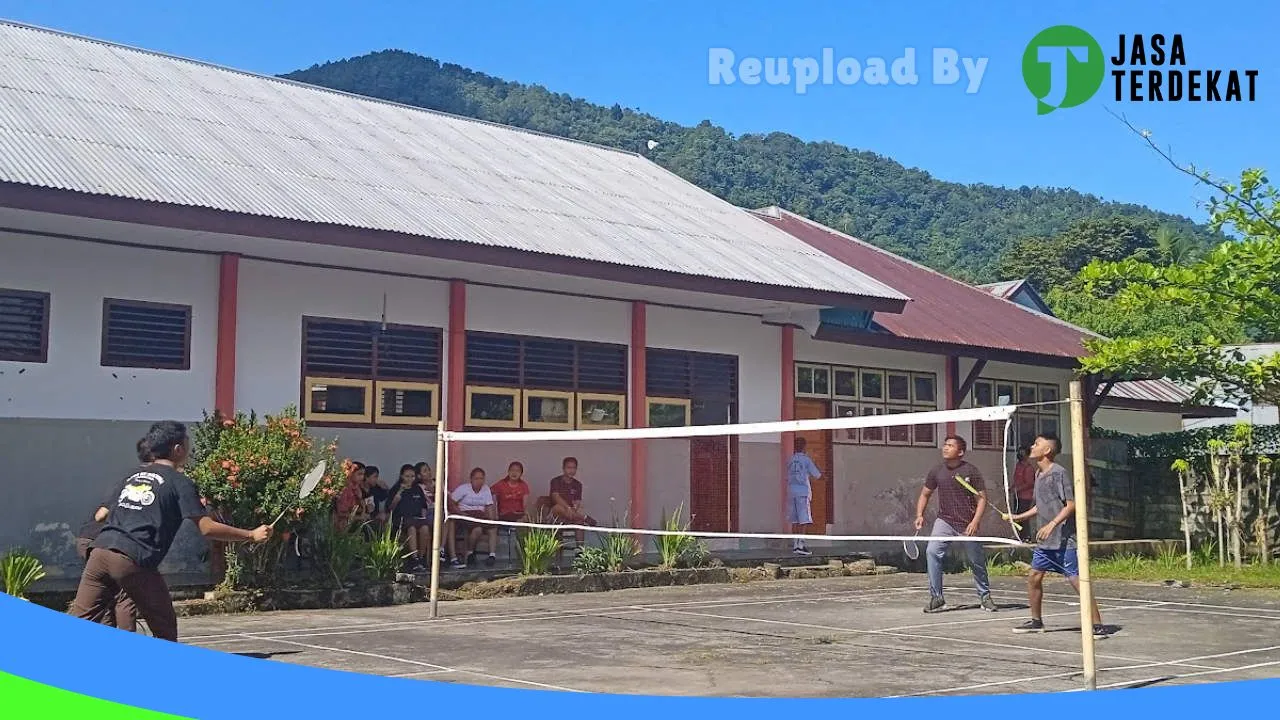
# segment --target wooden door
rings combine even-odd
[[[813,524],[809,526],[807,534],[826,534],[828,524],[834,523],[834,484],[832,476],[833,466],[833,447],[831,431],[807,431],[795,433],[796,437],[804,437],[807,445],[806,451],[822,474],[822,478],[812,482],[812,492],[811,509]],[[796,420],[823,419],[830,417],[830,405],[828,401],[804,398],[796,398],[795,403],[795,416]]]
[[[706,532],[734,532],[738,522],[738,460],[739,436],[715,436],[690,438],[690,496],[689,511],[692,516],[690,524],[692,530]],[[736,421],[735,409],[730,402],[700,401],[694,406],[692,421],[698,425],[721,424]]]

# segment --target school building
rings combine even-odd
[[[779,209],[736,208],[635,154],[9,23],[0,23],[0,457],[14,491],[0,507],[0,546],[27,546],[47,560],[51,577],[75,576],[74,534],[112,480],[133,465],[134,442],[157,418],[196,422],[211,410],[272,412],[297,405],[317,433],[339,437],[341,455],[379,464],[393,474],[401,462],[434,461],[436,423],[453,428],[577,429],[764,421],[963,407],[999,400],[1048,402],[1065,397],[1083,331]],[[629,508],[632,524],[659,527],[662,513],[683,504],[697,530],[776,531],[782,527],[782,468],[791,440],[776,435],[653,441],[475,444],[453,452],[447,476],[452,487],[476,464],[496,479],[518,458],[537,493],[557,473],[563,455],[578,457],[590,512],[601,520]],[[942,435],[953,429],[969,438],[972,460],[999,485],[1003,427],[968,424],[813,434],[808,444],[825,477],[815,487],[816,532],[901,533],[921,476],[937,459]],[[1066,431],[1066,407],[1049,405],[1016,417],[1018,442],[1044,430]],[[202,540],[188,532],[165,564],[170,573],[202,572]]]

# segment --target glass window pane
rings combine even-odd
[[[1033,443],[1038,432],[1038,416],[1032,415],[1019,412],[1017,416],[1014,437],[1011,439],[1015,448],[1024,448],[1028,447]],[[1003,437],[997,437],[997,445],[1003,446]]]
[[[996,383],[995,397],[996,405],[1013,403],[1015,398],[1015,387],[1013,383]]]
[[[861,439],[863,443],[872,443],[877,444],[884,443],[885,439],[885,428],[881,427],[870,427],[861,429]],[[884,411],[883,407],[862,405],[860,409],[861,416],[868,416],[883,415]]]
[[[362,386],[349,386],[318,383],[313,383],[309,388],[312,412],[339,415],[363,416],[365,412],[365,404],[367,388]]]
[[[826,368],[815,368],[813,372],[813,393],[819,395],[830,396],[830,371]]]
[[[688,408],[681,404],[653,403],[649,405],[649,427],[676,427],[688,425],[687,417]]]
[[[803,394],[813,394],[813,368],[802,366],[797,366],[796,392]]]
[[[936,404],[936,395],[935,378],[931,375],[913,375],[914,393],[914,397],[913,402],[921,404]]]
[[[911,443],[911,426],[907,425],[895,425],[887,428],[888,443],[893,444],[900,444],[905,445]],[[909,412],[909,409],[904,407],[889,407],[886,414],[897,414]]]
[[[512,421],[516,419],[515,397],[507,394],[473,393],[471,399],[470,418],[474,420],[489,420]]]
[[[528,415],[528,421],[536,423],[547,423],[566,424],[570,422],[570,399],[558,397],[543,397],[535,395],[526,396]]]
[[[857,370],[840,370],[838,369],[834,371],[834,395],[838,397],[853,398],[857,397]]]
[[[580,425],[585,426],[599,425],[606,426],[616,426],[623,425],[622,416],[622,404],[619,400],[603,399],[584,399],[580,401],[581,410]]]
[[[1053,403],[1060,401],[1060,394],[1059,387],[1055,385],[1042,385],[1039,389],[1039,401],[1042,403]],[[1051,412],[1056,414],[1059,409],[1055,406],[1041,407],[1042,412]]]
[[[381,390],[381,415],[390,418],[425,418],[430,417],[435,413],[434,392],[429,389],[411,389],[385,388]]]
[[[936,437],[936,425],[927,424],[925,425],[919,425],[911,426],[913,434],[913,444],[924,446],[936,446],[937,442]]]
[[[1023,405],[1030,404],[1034,404],[1038,402],[1038,397],[1037,386],[1026,384],[1018,384],[1018,397],[1017,404]]]
[[[867,371],[865,370],[860,372],[861,386],[861,398],[866,399],[884,399],[884,380],[883,373],[876,371]]]
[[[987,382],[977,382],[974,387],[974,391],[975,405],[979,407],[989,407],[993,405],[993,387],[991,383]]]
[[[910,397],[911,387],[910,376],[904,374],[890,373],[888,376],[888,398],[889,400],[910,402]]]
[[[837,403],[833,404],[832,417],[857,417],[859,414],[857,405],[849,403]],[[854,443],[858,442],[859,434],[859,430],[855,428],[850,428],[833,431],[833,440],[837,442]]]
[[[1041,416],[1039,422],[1040,432],[1047,433],[1051,433],[1058,436],[1060,441],[1062,439],[1060,433],[1060,424],[1058,416]]]

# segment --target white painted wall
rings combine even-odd
[[[1147,435],[1182,431],[1183,426],[1181,413],[1165,413],[1109,408],[1104,407],[1097,410],[1093,422],[1095,426],[1132,435]]]
[[[237,368],[235,401],[238,409],[273,413],[300,402],[301,373],[302,319],[303,315],[377,322],[382,317],[384,292],[387,299],[387,322],[447,329],[448,313],[448,286],[446,282],[247,260],[240,261],[237,331]]]
[[[47,292],[51,294],[49,352],[47,364],[0,362],[0,417],[78,419],[153,420],[169,418],[187,421],[197,420],[213,403],[217,314],[218,260],[212,256],[179,254],[45,237],[0,233],[0,287]],[[103,302],[105,297],[192,305],[191,369],[186,371],[102,367],[100,363]]]
[[[466,312],[468,330],[495,332],[539,337],[589,341],[630,345],[630,303],[472,285],[467,288]]]
[[[781,328],[763,324],[758,318],[657,306],[650,306],[647,311],[647,345],[651,347],[736,355],[739,359],[739,421],[745,423],[778,421],[781,416]],[[743,436],[742,442],[778,442],[778,436]]]

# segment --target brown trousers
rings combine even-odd
[[[113,613],[107,613],[103,619],[103,623],[128,632],[137,632],[137,609],[127,594],[122,589],[115,598]],[[80,557],[87,562],[89,553],[91,549],[92,540],[80,537],[77,541],[77,552]]]
[[[74,600],[69,611],[75,617],[101,623],[111,610],[112,603],[123,593],[131,599],[138,612],[147,622],[155,638],[177,641],[177,620],[169,591],[163,577],[157,570],[141,568],[125,555],[114,551],[95,548],[91,550]]]

